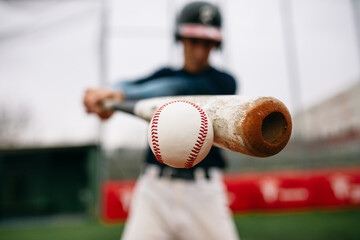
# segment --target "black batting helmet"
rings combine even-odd
[[[211,40],[219,43],[220,44],[222,40],[221,25],[221,15],[218,7],[213,4],[206,2],[199,1],[197,2],[193,2],[185,6],[181,11],[177,18],[176,23],[175,35],[176,41],[183,37],[204,39],[207,40]]]

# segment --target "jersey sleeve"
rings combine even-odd
[[[116,85],[116,89],[121,89],[124,93],[126,99],[133,100],[146,98],[166,96],[170,96],[186,94],[186,89],[189,89],[186,83],[181,79],[177,77],[163,77],[159,78],[150,80],[152,81],[130,82],[121,82]]]

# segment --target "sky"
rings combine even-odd
[[[110,120],[100,125],[98,118],[86,114],[82,105],[82,99],[85,89],[124,80],[132,80],[150,73],[163,65],[182,66],[181,46],[173,41],[173,15],[186,1],[153,0],[106,1],[106,35],[102,36],[106,46],[101,52],[101,1],[51,1],[0,1],[0,106],[15,115],[23,111],[27,114],[29,122],[21,128],[18,137],[24,145],[38,145],[80,144],[97,141],[100,136],[105,146],[112,147],[125,146],[143,146],[146,142],[147,123],[130,115],[118,113]],[[225,41],[222,50],[214,53],[211,60],[214,65],[230,72],[237,78],[239,88],[237,94],[274,97],[284,102],[292,114],[312,106],[350,87],[360,80],[359,42],[357,42],[351,1],[341,0],[228,0],[215,2],[220,6],[224,16],[224,29]]]

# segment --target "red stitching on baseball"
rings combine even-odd
[[[185,102],[190,104],[196,108],[199,111],[201,119],[201,123],[200,130],[198,136],[197,145],[196,142],[190,154],[185,163],[185,168],[189,168],[193,167],[194,162],[198,155],[204,143],[205,139],[207,135],[208,129],[208,120],[206,115],[202,108],[195,104],[187,101],[185,101]]]
[[[208,129],[208,119],[205,113],[202,108],[201,108],[197,105],[191,102],[183,100],[179,100],[175,101],[172,101],[165,104],[158,109],[153,118],[151,127],[152,143],[155,157],[159,162],[163,163],[163,162],[158,142],[158,127],[159,117],[162,110],[167,106],[174,103],[179,102],[183,102],[189,104],[193,106],[199,111],[201,120],[201,125],[199,131],[198,139],[195,144],[190,153],[184,165],[185,168],[189,168],[193,167],[194,162],[198,155],[203,145],[207,135]]]
[[[154,154],[156,158],[159,162],[163,163],[162,157],[161,155],[160,148],[158,142],[158,127],[159,117],[161,112],[164,108],[170,104],[176,102],[174,101],[167,103],[160,107],[154,115],[152,122],[151,129],[152,144],[153,148]]]

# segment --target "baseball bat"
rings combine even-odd
[[[172,101],[181,100],[189,101],[201,107],[206,113],[213,125],[214,133],[214,145],[221,148],[256,157],[267,157],[272,156],[280,152],[287,144],[290,138],[292,129],[292,123],[291,116],[287,108],[282,102],[275,98],[271,97],[252,97],[236,95],[204,95],[202,96],[185,96],[161,97],[144,99],[136,101],[112,102],[104,102],[104,108],[110,110],[118,110],[133,114],[145,120],[150,121],[158,109],[164,104]]]

